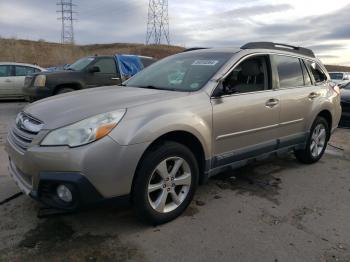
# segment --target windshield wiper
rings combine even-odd
[[[136,86],[139,88],[143,88],[152,89],[159,90],[172,91],[176,91],[176,89],[172,88],[164,88],[158,87],[151,85],[147,85],[149,86]]]

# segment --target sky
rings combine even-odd
[[[178,0],[168,0],[169,6],[170,40],[171,44],[188,47],[199,46],[213,47],[222,46],[231,46],[238,47],[249,41],[271,41],[312,48],[320,59],[325,63],[329,64],[350,65],[350,0],[335,0],[331,1],[311,0]],[[107,43],[121,42],[136,43],[145,43],[148,6],[148,0],[72,0],[77,5],[74,26],[75,40],[76,44]],[[36,40],[41,39],[54,42],[60,42],[61,28],[58,18],[56,0],[0,0],[0,37]]]

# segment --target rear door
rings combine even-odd
[[[279,140],[279,147],[284,147],[301,143],[305,141],[307,134],[307,123],[314,104],[320,95],[315,88],[310,75],[303,60],[293,56],[281,55],[273,55],[272,58],[274,71],[277,76],[277,83],[278,89],[277,93],[280,101],[281,109],[278,132]]]
[[[278,126],[280,108],[278,100],[272,87],[272,79],[269,56],[262,55],[258,55],[246,59],[238,65],[234,69],[217,88],[222,88],[223,94],[217,97],[213,97],[211,100],[213,111],[213,149],[214,159],[212,165],[214,168],[220,166],[275,150],[277,145],[277,135],[276,130]]]
[[[10,65],[0,65],[0,98],[4,98],[12,96],[13,88],[13,80],[11,76],[12,74]]]
[[[102,58],[97,58],[95,62],[90,65],[89,68],[96,66],[100,69],[100,72],[97,72],[93,73],[87,72],[87,86],[90,87],[104,86],[117,85],[121,83],[121,79],[120,78],[119,73],[115,59],[111,57],[104,57]]]

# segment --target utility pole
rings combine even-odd
[[[168,6],[168,0],[149,0],[148,17],[147,25],[146,44],[156,44],[158,45],[162,43],[162,40],[165,40],[165,43],[169,45],[170,44],[169,33],[169,29]]]
[[[59,16],[58,20],[61,20],[61,27],[62,25],[61,32],[61,43],[64,44],[74,44],[74,36],[73,21],[77,19],[72,18],[74,17],[72,16],[76,13],[73,9],[77,5],[73,4],[73,0],[58,0],[57,4],[58,8],[57,13],[60,13],[60,18]]]

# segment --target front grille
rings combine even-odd
[[[10,143],[17,147],[20,151],[25,152],[28,148],[37,134],[39,132],[43,125],[41,122],[24,113],[20,113],[17,117],[15,126],[10,130],[8,138]]]

